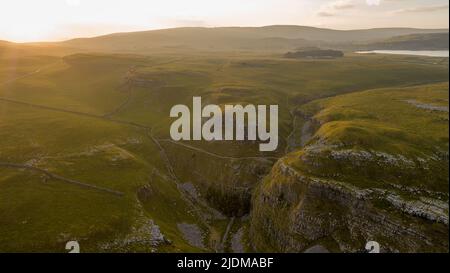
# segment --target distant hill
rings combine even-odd
[[[406,50],[449,50],[449,33],[426,33],[424,34],[412,34],[408,35],[398,36],[375,42],[361,46],[365,49],[372,49],[370,50],[379,49]]]
[[[325,46],[354,43],[362,44],[391,38],[397,36],[416,34],[443,33],[448,33],[447,29],[423,29],[401,28],[392,28],[357,30],[337,30],[300,26],[268,26],[264,27],[236,27],[202,28],[197,27],[168,29],[125,33],[118,33],[91,38],[84,38],[74,39],[60,43],[65,46],[95,51],[113,51],[143,53],[157,49],[211,50],[277,50],[284,51],[300,47],[315,46]]]

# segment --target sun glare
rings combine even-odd
[[[94,36],[108,33],[188,26],[217,27],[222,26],[258,26],[279,24],[284,25],[303,25],[343,29],[402,26],[409,27],[444,28],[448,27],[448,2],[441,0],[429,0],[429,7],[413,5],[412,1],[348,0],[232,0],[222,1],[200,0],[129,0],[125,1],[113,0],[41,0],[37,1],[21,0],[2,0],[0,8],[0,40],[7,40],[19,42],[40,41],[53,41],[79,37]]]

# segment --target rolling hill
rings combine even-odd
[[[0,240],[0,252],[64,252],[68,240],[79,240],[82,252],[245,252],[265,251],[298,252],[320,245],[333,252],[359,252],[368,240],[378,240],[386,252],[448,252],[448,58],[349,54],[337,59],[289,59],[273,52],[317,44],[340,46],[346,40],[356,43],[408,40],[419,35],[434,35],[441,30],[391,29],[340,31],[291,26],[273,26],[260,28],[186,28],[119,34],[55,43],[16,44],[0,42]],[[193,96],[201,96],[204,103],[220,105],[233,104],[279,105],[279,149],[270,153],[260,152],[256,141],[172,141],[169,134],[171,122],[170,109],[177,104],[191,105]]]
[[[300,107],[299,114],[310,119],[305,123],[312,132],[302,149],[288,155],[276,163],[271,172],[258,187],[253,198],[251,232],[256,245],[270,252],[284,251],[295,252],[317,245],[333,251],[355,252],[362,248],[369,238],[378,242],[385,251],[416,252],[446,252],[448,248],[448,106],[448,83],[403,88],[386,88],[353,93],[314,101]]]
[[[448,33],[447,29],[428,29],[394,28],[359,30],[345,30],[347,31],[298,26],[267,26],[265,27],[235,27],[201,28],[197,27],[187,28],[180,28],[113,34],[91,38],[74,39],[61,43],[63,46],[95,51],[130,52],[141,53],[150,52],[157,49],[202,50],[222,51],[227,50],[273,50],[277,51],[307,46],[340,46],[390,38],[396,36],[416,34],[441,33]]]
[[[379,41],[374,42],[359,46],[359,49],[372,50],[377,50],[381,49],[388,50],[449,50],[449,33],[427,33],[425,34],[413,34],[393,37]]]

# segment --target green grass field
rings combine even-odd
[[[247,224],[246,220],[235,220],[230,236],[223,238],[231,217],[240,217],[249,213],[251,197],[255,188],[279,158],[312,175],[326,176],[339,170],[344,181],[366,186],[387,182],[415,186],[448,194],[448,112],[423,109],[423,105],[448,107],[448,59],[401,56],[359,56],[350,54],[340,60],[288,60],[272,54],[192,53],[137,55],[85,53],[61,56],[42,53],[38,56],[0,55],[0,210],[0,252],[64,252],[65,241],[79,240],[83,251],[146,251],[179,252],[216,251],[222,243],[229,251],[232,235]],[[260,153],[255,143],[187,142],[182,145],[169,142],[170,108],[177,104],[191,105],[193,96],[202,96],[204,103],[223,104],[279,104],[279,149],[272,153]],[[373,151],[400,156],[420,162],[425,159],[428,169],[411,171],[399,167],[381,175],[375,168],[369,172],[357,171],[343,161],[339,163],[322,158],[327,170],[318,170],[298,159],[309,153],[297,146],[286,158],[287,140],[292,131],[300,131],[305,122],[293,123],[293,116],[315,120],[313,136],[307,144],[336,145],[342,150]],[[152,219],[166,239],[150,245],[147,240],[150,234],[139,232]],[[11,167],[6,164],[31,166],[62,177],[102,188],[90,188],[73,184],[24,167]],[[184,231],[179,224],[190,224],[199,229],[203,237]],[[124,193],[120,197],[102,189]],[[437,156],[447,152],[447,161]]]
[[[315,148],[302,150],[292,156],[306,159],[311,150],[311,157],[321,157],[325,166],[307,164],[303,166],[304,160],[293,159],[293,164],[304,170],[325,177],[339,173],[343,181],[351,181],[359,185],[366,183],[371,186],[383,187],[383,183],[390,183],[413,186],[443,193],[448,193],[448,168],[446,154],[448,155],[449,132],[448,125],[449,116],[448,111],[448,83],[402,88],[386,88],[359,92],[311,102],[298,109],[305,115],[311,117],[318,126],[317,130],[310,140],[308,145]],[[360,158],[361,164],[353,167],[348,161],[356,160],[363,152],[368,152],[367,156]],[[332,158],[329,152],[344,151],[341,157]],[[385,156],[386,165],[381,168],[377,159],[382,161]],[[443,107],[436,110],[431,107]]]

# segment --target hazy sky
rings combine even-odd
[[[71,0],[0,0],[0,40],[24,41],[60,40],[76,37],[94,36],[108,33],[185,26],[258,26],[278,24],[290,24],[345,29],[390,27],[448,28],[449,12],[449,0],[219,0]]]

